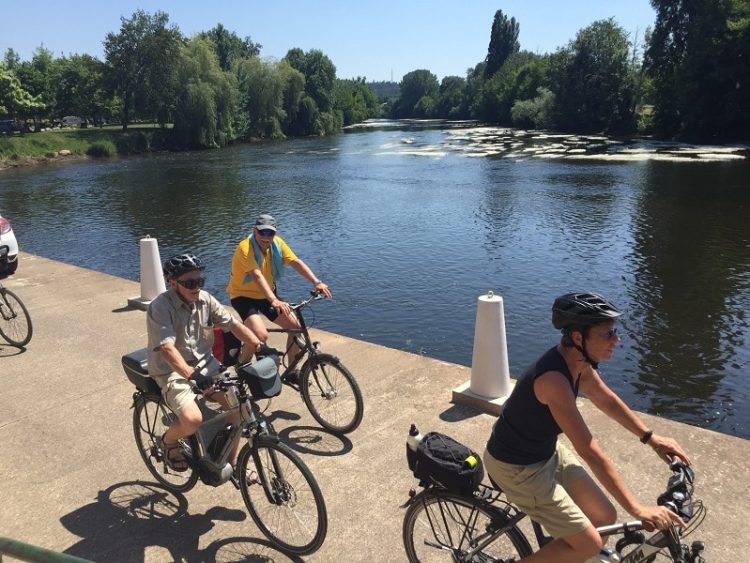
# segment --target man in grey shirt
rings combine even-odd
[[[240,340],[257,352],[263,344],[252,331],[235,319],[213,296],[201,289],[206,282],[202,274],[205,267],[200,259],[191,253],[175,255],[164,263],[164,270],[169,286],[168,290],[155,298],[149,306],[147,313],[148,351],[148,373],[158,384],[167,405],[178,418],[160,439],[168,464],[174,471],[185,471],[188,467],[178,443],[180,439],[194,434],[202,422],[202,414],[196,401],[191,378],[202,388],[206,382],[197,380],[194,365],[206,355],[211,355],[214,339],[213,326],[229,330]],[[233,408],[228,404],[224,392],[212,393],[212,386],[203,391],[210,399],[218,402],[226,409]],[[237,453],[237,443],[230,459],[234,465]]]

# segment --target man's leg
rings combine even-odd
[[[243,322],[247,328],[251,330],[261,342],[265,343],[268,338],[268,331],[259,313],[250,314]],[[241,351],[239,361],[242,365],[248,362],[253,358],[254,351],[250,346],[243,345]]]

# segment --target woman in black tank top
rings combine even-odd
[[[614,323],[621,314],[613,305],[599,295],[588,293],[575,293],[562,296],[555,300],[552,317],[553,325],[562,332],[561,343],[550,349],[528,368],[518,381],[492,431],[484,457],[488,472],[514,502],[556,538],[535,554],[535,561],[566,562],[584,561],[598,553],[604,543],[595,528],[615,522],[616,510],[596,483],[556,438],[564,432],[576,451],[603,486],[629,514],[660,529],[683,524],[679,516],[662,507],[642,505],[625,485],[614,466],[592,435],[575,404],[579,390],[600,410],[653,449],[667,463],[676,456],[689,464],[689,458],[676,441],[654,434],[624,402],[602,380],[597,371],[598,362],[610,360],[619,339]]]

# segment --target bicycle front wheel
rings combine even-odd
[[[30,341],[33,329],[31,319],[27,309],[21,300],[10,290],[3,288],[0,294],[0,335],[10,344],[17,347],[23,347]]]
[[[144,395],[139,395],[135,400],[133,416],[133,426],[136,444],[140,454],[149,471],[157,481],[170,491],[182,493],[189,491],[194,487],[198,479],[197,473],[190,467],[185,472],[177,472],[168,467],[164,452],[157,446],[157,438],[162,436],[169,426],[175,420],[175,416],[166,406],[163,401]]]
[[[245,445],[240,453],[238,464],[240,489],[248,511],[264,535],[282,550],[295,555],[313,554],[322,544],[327,532],[327,513],[322,493],[310,470],[298,456],[285,444],[268,437],[256,437],[254,445]]]
[[[310,357],[302,369],[300,387],[301,393],[304,401],[311,414],[320,425],[332,432],[342,434],[351,432],[359,426],[363,417],[363,398],[359,387],[353,376],[337,357],[327,354],[317,354]]]
[[[515,524],[493,539],[494,535],[508,525],[509,517],[503,511],[495,510],[478,500],[449,493],[442,490],[427,490],[416,497],[405,513],[403,527],[403,540],[409,561],[413,563],[439,561],[484,562],[513,560],[517,561],[532,554],[529,542]]]

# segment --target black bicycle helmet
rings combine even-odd
[[[205,266],[198,257],[191,253],[184,253],[173,256],[164,263],[163,269],[165,276],[171,279],[175,279],[185,273],[196,270],[204,270]]]
[[[622,313],[612,304],[600,295],[592,293],[571,293],[558,297],[555,301],[552,308],[552,322],[555,328],[563,330],[573,327],[587,326],[619,317]]]

